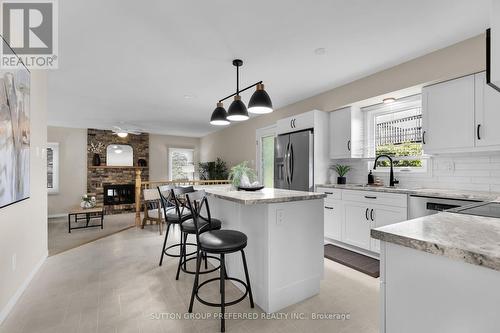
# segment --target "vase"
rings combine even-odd
[[[346,184],[346,177],[337,177],[337,184]]]
[[[101,163],[100,157],[98,153],[94,153],[92,160],[92,165],[95,166],[100,166],[100,162]]]

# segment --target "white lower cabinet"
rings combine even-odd
[[[369,212],[369,209],[366,204],[354,202],[343,202],[343,210],[344,214],[343,225],[343,237],[342,241],[348,244],[368,250],[370,250],[371,239],[370,234],[370,221],[368,216]]]
[[[335,240],[342,241],[342,200],[334,200],[326,201],[325,199],[324,210],[324,233],[325,237]]]
[[[317,187],[317,191],[326,193],[327,197],[324,203],[324,234],[325,238],[368,251],[378,253],[380,253],[380,241],[371,238],[371,229],[407,220],[407,194],[402,194],[388,193],[373,191],[368,191],[346,190],[322,188]]]
[[[401,222],[407,220],[407,208],[399,207],[385,206],[379,205],[381,206],[374,206],[372,211],[369,213],[372,215],[373,219],[371,226],[371,228],[376,228],[395,223]],[[371,251],[375,252],[380,253],[380,241],[376,239],[371,238],[371,242],[370,247]]]

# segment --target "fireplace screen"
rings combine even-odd
[[[133,204],[135,201],[135,186],[132,184],[122,184],[120,185],[104,185],[104,205],[112,205],[129,204]]]

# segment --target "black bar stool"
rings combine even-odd
[[[188,235],[196,235],[196,230],[191,211],[186,205],[186,195],[189,193],[195,193],[194,189],[191,185],[190,187],[178,187],[173,189],[171,197],[172,197],[175,204],[175,210],[180,218],[184,212],[189,212],[189,219],[188,219],[181,223],[181,249],[176,276],[176,280],[179,280],[179,275],[181,270],[186,273],[195,275],[197,271],[191,271],[187,269],[187,262],[196,259],[196,256],[191,256],[197,253],[197,250],[191,253],[187,253],[187,245],[194,245],[191,243],[187,243],[187,239]],[[200,232],[211,230],[216,230],[221,228],[221,221],[216,219],[211,219],[212,223],[209,225],[207,217],[200,216],[199,218]],[[199,274],[205,274],[213,272],[219,269],[219,266],[208,270],[207,260],[209,257],[217,260],[220,258],[213,256],[208,256],[203,251],[202,255],[205,261],[205,270],[199,272]]]
[[[162,186],[158,186],[159,195],[167,228],[166,231],[159,266],[161,266],[163,261],[164,255],[172,257],[181,257],[182,253],[182,234],[181,236],[181,240],[179,243],[171,245],[166,247],[170,227],[172,224],[172,228],[176,225],[180,227],[181,223],[191,218],[191,214],[189,210],[182,211],[182,213],[177,213],[174,199],[172,197],[173,193],[172,190],[176,187],[172,185],[164,185]],[[179,254],[168,253],[168,250],[175,247],[179,247]],[[196,251],[193,252],[186,255],[192,255],[196,254]],[[188,245],[197,246],[193,243],[187,244]],[[194,191],[194,189],[190,188]]]
[[[254,304],[244,250],[247,244],[247,237],[244,233],[234,230],[204,230],[204,225],[201,218],[201,210],[205,207],[207,218],[207,222],[210,226],[213,220],[210,215],[210,211],[205,191],[199,191],[186,194],[187,202],[191,212],[194,223],[198,246],[197,253],[196,273],[192,291],[189,309],[190,314],[193,308],[194,298],[206,305],[221,308],[221,332],[225,332],[225,320],[224,315],[226,306],[230,306],[239,303],[248,295],[249,297],[251,308],[254,308]],[[220,255],[220,277],[208,279],[199,285],[199,273],[203,252]],[[241,251],[245,275],[246,283],[239,279],[227,276],[224,262],[226,254],[232,253]],[[198,294],[199,290],[205,285],[218,279],[220,283],[220,289],[221,299],[220,303],[214,303],[203,300]],[[234,301],[226,302],[225,297],[225,280],[231,280],[239,283],[244,286],[245,290],[244,295]]]

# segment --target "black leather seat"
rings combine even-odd
[[[199,226],[202,232],[207,231],[208,229],[212,230],[216,230],[221,229],[222,224],[220,220],[216,219],[212,219],[211,222],[211,227],[206,221],[200,222],[200,226]],[[196,228],[193,219],[190,219],[182,223],[182,230],[187,233],[191,234],[195,234],[196,232]]]
[[[186,210],[180,212],[181,215],[181,219],[179,221],[179,216],[175,208],[171,208],[173,209],[169,209],[166,213],[166,216],[167,220],[171,223],[180,223],[180,222],[185,220],[191,218],[191,214],[190,211]]]
[[[217,220],[211,218],[209,206],[205,191],[202,190],[186,194],[187,204],[191,211],[192,217],[193,225],[197,239],[196,272],[188,312],[192,313],[195,298],[203,304],[215,307],[220,307],[221,311],[221,332],[225,332],[225,307],[233,305],[238,303],[249,296],[250,304],[253,309],[254,306],[252,293],[244,249],[247,245],[247,236],[242,232],[235,230],[213,230]],[[204,254],[207,258],[207,254],[213,254],[220,257],[220,273],[219,277],[208,279],[200,283],[199,280],[201,262]],[[241,254],[245,276],[245,281],[227,275],[225,264],[225,255],[234,252],[241,252]],[[199,296],[199,289],[216,280],[220,286],[220,303],[216,303],[205,300]],[[244,288],[244,294],[237,299],[229,302],[225,300],[225,280],[230,280],[241,284]],[[211,230],[206,230],[206,224],[212,226]],[[203,208],[206,212],[206,215],[200,215]]]
[[[201,250],[212,253],[229,253],[239,251],[247,246],[247,237],[244,233],[234,230],[213,230],[202,233],[199,237],[199,242]]]

